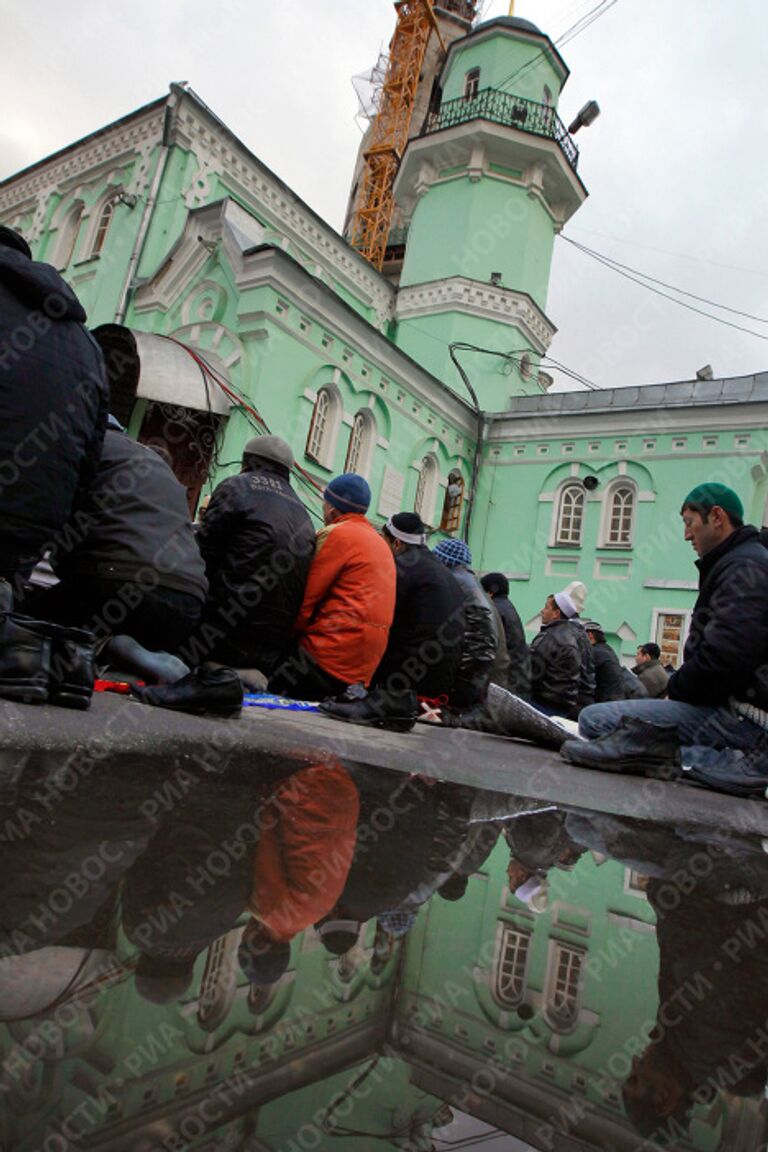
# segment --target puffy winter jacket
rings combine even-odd
[[[757,528],[745,526],[737,529],[723,542],[696,562],[700,573],[700,590],[693,612],[689,636],[685,644],[683,665],[669,678],[667,689],[669,699],[704,705],[721,705],[731,697],[768,709],[768,550],[761,544]]]
[[[208,587],[203,563],[190,521],[186,492],[166,462],[153,450],[129,438],[123,431],[110,427],[106,432],[101,457],[93,484],[79,512],[57,539],[60,543],[52,557],[53,568],[60,577],[74,578],[80,573],[154,584],[186,593],[203,601]]]
[[[411,546],[396,557],[396,601],[394,617],[385,654],[374,678],[378,682],[386,682],[389,677],[395,677],[393,684],[412,687],[419,695],[430,697],[450,694],[459,666],[464,636],[464,598],[460,587],[448,569],[424,546]]]
[[[532,700],[554,709],[567,717],[576,706],[581,664],[581,657],[576,630],[568,620],[558,619],[543,626],[531,644],[532,688]]]
[[[385,652],[395,609],[396,581],[395,563],[390,548],[364,516],[349,512],[320,530],[295,631],[298,643],[326,673],[347,683],[360,682],[368,685]]]
[[[289,643],[304,594],[316,537],[308,514],[292,489],[287,477],[267,466],[226,479],[215,489],[197,536],[210,584],[209,598],[204,611],[204,625],[224,634],[212,653],[238,666],[258,667],[268,675]]]
[[[22,252],[0,246],[0,495],[2,510],[0,533],[0,570],[10,572],[32,566],[53,534],[62,528],[95,475],[107,420],[108,393],[101,351],[84,326],[86,315],[76,297],[52,266],[30,260]]]

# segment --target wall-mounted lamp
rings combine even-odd
[[[138,198],[135,194],[127,192],[121,188],[115,193],[114,200],[130,208],[134,208],[138,202]]]

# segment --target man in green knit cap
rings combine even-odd
[[[581,766],[636,773],[676,775],[682,766],[693,779],[745,795],[763,793],[768,785],[768,554],[755,527],[743,523],[743,505],[737,493],[721,483],[709,482],[696,486],[684,499],[681,510],[685,537],[698,555],[699,589],[681,667],[670,676],[666,700],[632,700],[593,705],[581,711],[579,727],[584,740],[568,740],[561,749],[564,758]]]

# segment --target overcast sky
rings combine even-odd
[[[249,147],[334,227],[340,228],[359,135],[351,77],[368,69],[391,36],[395,17],[391,0],[217,0],[134,0],[127,6],[92,0],[0,0],[4,63],[0,75],[0,179],[166,92],[169,82],[185,80]],[[579,133],[580,173],[591,195],[564,232],[575,240],[649,275],[752,316],[768,318],[768,163],[765,145],[768,109],[764,96],[767,33],[765,0],[615,0],[591,26],[560,49],[572,72],[559,106],[566,124],[588,98],[598,99],[603,113],[593,126]],[[558,239],[547,311],[559,331],[550,350],[555,358],[603,387],[692,378],[695,370],[710,362],[719,377],[768,370],[768,323],[725,312],[717,315],[760,333],[761,339],[697,316],[627,281]],[[532,20],[556,41],[600,0],[518,0],[515,14]],[[485,0],[484,17],[508,14],[508,0]]]

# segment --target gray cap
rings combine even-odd
[[[243,457],[251,456],[276,463],[290,469],[294,466],[294,455],[288,443],[279,436],[271,435],[265,435],[252,438],[245,445],[243,451]]]

